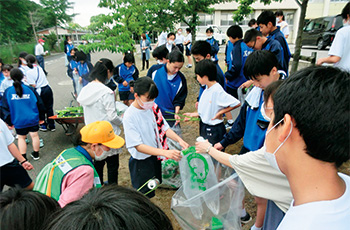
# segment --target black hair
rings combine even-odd
[[[263,94],[265,105],[270,97],[273,98],[274,95],[277,90],[283,82],[283,80],[279,80],[274,82],[273,82],[268,85],[264,90],[264,92]]]
[[[77,62],[82,61],[84,61],[85,62],[87,58],[87,55],[82,51],[76,51],[75,55],[76,59]]]
[[[282,16],[282,19],[284,22],[285,18],[282,10],[279,10],[275,12],[275,16],[277,17],[278,16]]]
[[[92,81],[97,79],[99,81],[104,84],[105,84],[108,78],[108,76],[107,67],[100,61],[98,61],[93,68],[89,75],[89,80]]]
[[[213,33],[214,32],[212,27],[210,27],[206,29],[206,33],[209,33],[207,32]]]
[[[53,214],[60,209],[59,205],[56,200],[38,192],[26,190],[16,187],[8,190],[2,193],[0,197],[0,229],[32,230],[39,230],[46,226],[47,222],[51,221]]]
[[[111,72],[115,71],[114,70],[114,66],[113,63],[110,59],[104,58],[102,58],[98,61],[105,65],[107,69]]]
[[[250,79],[256,79],[258,76],[263,75],[269,75],[273,67],[275,67],[279,70],[279,66],[278,61],[275,55],[271,51],[265,50],[257,50],[253,52],[247,57],[243,70],[244,76]]]
[[[233,25],[229,27],[226,33],[228,37],[232,37],[233,39],[237,38],[241,39],[243,37],[243,33],[242,28],[238,25]]]
[[[168,48],[167,50],[166,46],[159,46],[155,48],[152,55],[154,56],[152,57],[162,60],[163,58],[167,58],[167,57],[169,53]]]
[[[126,53],[123,59],[123,63],[129,62],[130,63],[135,63],[135,61],[134,57],[132,53]]]
[[[191,29],[190,28],[186,28],[186,32],[187,32],[191,33]]]
[[[248,26],[251,27],[255,24],[257,23],[255,19],[254,18],[252,19],[248,22]]]
[[[108,185],[101,188],[93,188],[79,200],[70,203],[62,209],[45,229],[50,230],[91,230],[102,229],[125,230],[172,230],[173,228],[171,222],[164,212],[159,207],[154,204],[146,197],[142,194],[132,189],[114,185]]]
[[[6,64],[2,66],[2,71],[6,70],[11,71],[13,68],[13,66],[8,64]]]
[[[167,38],[171,38],[169,37],[172,36],[176,37],[175,33],[171,32],[169,34],[168,32]]]
[[[209,81],[216,81],[217,75],[217,69],[216,65],[212,61],[208,59],[206,59],[199,61],[195,66],[195,74],[199,75],[202,79],[205,76],[207,76]]]
[[[25,57],[29,54],[27,52],[23,51],[21,52],[20,52],[18,60],[18,66],[19,68],[22,64],[22,60],[21,62],[20,58],[24,58],[25,60]]]
[[[350,16],[350,2],[348,2],[342,10],[341,15],[343,19],[347,19],[348,16]]]
[[[159,92],[157,87],[155,83],[151,78],[147,77],[140,77],[142,78],[138,78],[135,82],[134,80],[134,94],[135,92],[138,96],[145,95],[147,92],[148,94],[148,99],[154,99],[159,96],[158,95]]]
[[[75,147],[80,146],[85,146],[89,144],[90,143],[87,143],[83,141],[82,142],[82,137],[80,131],[79,132],[75,132],[71,137],[71,140],[73,144]]]
[[[170,63],[178,62],[182,62],[183,63],[184,61],[184,57],[182,52],[181,54],[181,52],[177,50],[174,50],[168,54],[168,59]]]
[[[337,68],[320,66],[314,67],[314,66],[300,70],[285,80],[273,97],[274,103],[274,111],[275,117],[272,124],[275,124],[284,117],[285,114],[289,114],[295,121],[295,125],[299,132],[305,143],[305,150],[307,154],[316,159],[326,162],[335,163],[336,168],[340,166],[350,158],[349,151],[350,105],[350,74]]]
[[[275,15],[272,11],[268,10],[267,11],[263,11],[259,16],[257,19],[257,21],[258,25],[262,24],[267,25],[270,21],[274,27],[275,25],[276,27],[276,17]]]
[[[33,65],[36,61],[36,59],[34,55],[29,54],[25,57],[26,63],[27,61],[27,66],[31,69],[33,69],[34,66]]]
[[[247,31],[246,30],[243,41],[245,42],[243,43],[249,43],[247,42],[255,41],[258,36],[262,36],[262,33],[259,31],[255,29],[251,29]]]
[[[11,70],[10,74],[11,78],[13,81],[13,85],[15,89],[16,93],[19,97],[22,97],[23,93],[22,82],[23,76],[24,76],[22,71],[20,69],[16,68],[15,68]]]
[[[210,56],[211,52],[211,46],[208,42],[204,41],[196,41],[191,48],[191,54],[198,55],[200,55],[204,57],[204,58],[209,54]]]

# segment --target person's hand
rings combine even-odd
[[[124,87],[127,87],[128,85],[128,83],[129,82],[125,81],[122,83]]]
[[[7,126],[9,130],[13,130],[14,129],[14,125],[11,126],[7,125]]]
[[[27,162],[22,163],[22,167],[26,170],[30,170],[34,169],[34,168],[30,162],[26,161]]]
[[[209,140],[207,140],[200,142],[196,142],[195,144],[195,148],[197,153],[206,153],[207,149],[212,145],[207,141]]]
[[[217,119],[222,120],[223,118],[223,114],[218,113],[210,120],[216,120]]]
[[[224,149],[220,142],[219,142],[215,144],[214,147],[215,149],[220,150]]]
[[[182,149],[186,149],[190,147],[188,143],[181,139],[178,143],[179,143],[182,148]]]
[[[174,125],[175,126],[179,124],[180,122],[181,117],[180,116],[176,114],[175,116],[174,114],[174,119],[175,117],[176,121]]]
[[[79,77],[79,83],[82,83],[82,77]]]
[[[78,74],[78,71],[75,67],[74,69],[74,73]]]
[[[130,85],[130,92],[133,93],[134,93],[134,87],[131,87]]]
[[[195,104],[195,107],[198,111],[198,106],[199,102],[197,101]]]
[[[192,113],[185,113],[182,115],[189,116],[191,117],[185,117],[184,120],[186,122],[190,120],[192,116]]]
[[[243,88],[249,88],[253,83],[253,81],[251,80],[249,80],[247,81],[240,86],[239,88],[245,89]]]
[[[322,65],[324,62],[324,58],[321,58],[317,60],[316,65]]]
[[[39,125],[44,124],[46,122],[43,120],[39,120]]]
[[[170,159],[172,159],[176,161],[180,161],[182,157],[181,154],[181,152],[177,150],[165,150],[165,152],[164,156]]]

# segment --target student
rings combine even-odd
[[[55,167],[51,176],[47,176],[48,181],[52,177],[51,187],[51,191],[46,191],[47,195],[57,200],[60,206],[63,207],[69,203],[78,200],[93,187],[101,187],[99,177],[93,165],[93,160],[98,160],[103,159],[111,148],[119,148],[124,145],[124,140],[115,134],[112,125],[107,121],[97,121],[84,126],[80,131],[81,136],[79,134],[74,137],[73,142],[76,147],[67,149],[57,156],[52,162],[55,165],[64,162],[63,167]],[[38,178],[43,177],[46,172],[45,170],[38,173]],[[33,190],[37,190],[35,186]]]
[[[60,208],[57,202],[53,199],[47,196],[37,192],[24,190],[17,188],[10,188],[10,189],[2,193],[0,197],[0,229],[32,230],[36,230],[43,229],[49,222],[53,217],[54,213],[56,213]]]
[[[240,106],[240,102],[232,96],[226,93],[222,86],[216,81],[217,75],[217,67],[211,60],[205,59],[196,64],[195,69],[195,73],[197,77],[198,82],[202,85],[206,85],[206,89],[203,92],[198,105],[198,112],[188,113],[184,114],[191,117],[200,117],[200,135],[206,139],[208,139],[210,143],[214,144],[221,140],[226,133],[226,129],[223,120],[223,114],[225,114]],[[185,118],[186,122],[189,118]]]
[[[45,64],[44,57],[48,52],[49,51],[44,51],[44,46],[43,48],[45,41],[43,39],[39,39],[37,45],[35,47],[35,55],[39,65],[43,70],[46,76],[48,74],[45,69]]]
[[[0,150],[1,154],[0,161],[0,192],[2,192],[4,185],[12,187],[18,185],[22,188],[25,188],[29,190],[33,188],[34,184],[26,171],[33,169],[33,167],[30,162],[27,161],[21,154],[17,147],[14,143],[14,138],[10,131],[8,127],[3,120],[0,119]]]
[[[3,114],[2,119],[11,127],[13,125],[18,136],[18,144],[20,152],[26,160],[26,152],[27,150],[26,137],[29,132],[32,139],[33,151],[30,156],[35,160],[39,160],[40,158],[39,154],[40,142],[38,133],[39,127],[39,123],[43,123],[45,118],[44,113],[45,109],[44,105],[39,96],[33,88],[25,85],[22,83],[23,75],[21,70],[16,68],[11,70],[11,77],[14,82],[12,86],[5,90],[2,102],[2,112]]]
[[[279,27],[280,27],[280,31],[282,32],[286,39],[288,38],[290,33],[289,32],[289,26],[287,22],[286,23],[285,18],[282,10],[278,10],[280,11],[276,11],[275,14],[277,22],[276,26]]]
[[[18,61],[18,68],[23,72],[24,76],[24,82],[27,82],[27,72],[29,69],[28,65],[27,67],[27,63],[25,59],[25,58],[28,54],[29,53],[23,51],[19,54]]]
[[[53,108],[53,93],[48,81],[47,80],[46,76],[40,66],[37,66],[35,57],[32,55],[27,55],[26,57],[26,61],[29,68],[27,72],[27,82],[28,84],[36,89],[36,91],[42,100],[44,104],[45,108],[45,116],[44,123],[40,125],[40,130],[46,132],[47,130],[48,129],[53,132],[56,130],[54,120],[48,118],[54,115]]]
[[[218,58],[217,55],[219,51],[219,45],[218,41],[213,37],[214,30],[210,27],[206,29],[206,33],[207,37],[206,42],[208,42],[211,46],[211,52],[212,60],[216,63],[218,62]]]
[[[83,88],[77,99],[78,102],[83,106],[84,112],[84,122],[86,125],[96,121],[107,121],[111,123],[116,135],[120,135],[121,131],[119,127],[122,123],[122,119],[118,116],[116,108],[114,92],[104,84],[112,77],[113,65],[112,61],[108,59],[104,59],[97,62],[90,74],[90,78],[91,82]],[[99,159],[99,161],[95,161],[94,165],[99,176],[102,186],[103,184],[103,171],[105,163],[107,163],[108,183],[110,184],[114,183],[118,184],[119,155],[122,149],[111,149],[107,154],[105,159]],[[112,67],[112,71],[108,71],[106,65]]]
[[[318,59],[317,61],[317,65],[321,65],[324,63],[334,63],[334,67],[337,67],[349,72],[350,72],[350,53],[345,50],[350,50],[350,3],[348,2],[343,9],[341,15],[343,19],[343,27],[337,31],[337,32],[334,39],[328,54],[328,57]]]
[[[165,44],[166,44],[167,40],[167,35],[169,34],[165,31],[162,31],[158,37],[158,40],[154,47],[154,49],[157,47],[161,46]]]
[[[175,33],[171,32],[168,34],[167,35],[167,42],[164,44],[162,45],[165,46],[168,50],[170,54],[173,50],[178,50],[176,51],[180,52],[179,48],[175,45],[175,37],[176,37]]]
[[[185,37],[182,34],[182,29],[180,28],[179,27],[176,34],[175,43],[177,47],[178,47],[180,52],[183,53],[184,51],[184,45],[183,45]]]
[[[144,70],[145,66],[145,61],[146,63],[146,69],[150,68],[149,67],[150,51],[151,47],[150,42],[146,39],[146,35],[143,33],[141,36],[140,46],[141,54],[142,66],[142,70]]]
[[[68,37],[67,44],[65,46],[65,54],[66,52],[68,63],[70,60],[71,54],[71,50],[74,49],[74,46],[72,41],[70,37]]]
[[[184,107],[188,91],[187,88],[187,82],[185,77],[180,71],[183,65],[184,61],[184,57],[180,52],[176,50],[168,54],[167,64],[152,73],[152,78],[157,86],[159,92],[159,96],[155,98],[155,102],[159,107],[165,119],[176,119],[176,122],[172,120],[169,120],[168,123],[171,127],[177,126],[180,121],[180,117],[177,115],[182,108]],[[177,114],[175,115],[171,113]]]
[[[47,225],[45,229],[50,230],[65,230],[80,229],[83,225],[85,230],[99,229],[130,230],[134,229],[141,230],[171,230],[173,229],[171,221],[163,211],[142,194],[132,189],[116,186],[105,186],[99,189],[93,188],[81,199],[66,206],[66,207],[56,214],[55,218]]]
[[[232,56],[231,54],[233,49],[233,45],[231,41],[229,39],[226,44],[225,51],[225,62],[226,68],[227,70],[231,68],[232,64]]]
[[[286,73],[288,76],[289,61],[291,57],[291,55],[288,44],[283,34],[280,30],[280,28],[276,26],[276,18],[275,14],[271,11],[267,10],[269,11],[263,11],[259,16],[257,20],[260,30],[263,36],[269,36],[266,38],[270,39],[270,38],[275,40],[279,42],[283,50],[283,59],[281,67]]]
[[[186,28],[186,31],[187,35],[184,39],[184,43],[183,43],[185,47],[185,55],[187,56],[188,60],[188,65],[185,67],[190,68],[192,68],[192,59],[191,54],[192,38],[191,30],[190,28]]]
[[[93,65],[87,60],[87,55],[82,51],[76,51],[75,54],[77,64],[76,68],[78,72],[79,77],[79,81],[83,86],[83,87],[87,85],[89,82],[89,74],[92,70],[93,69]]]
[[[257,29],[258,27],[257,21],[253,18],[254,19],[251,19],[248,23],[249,28],[253,29]]]
[[[123,59],[123,63],[120,64],[116,66],[115,71],[115,75],[113,76],[114,80],[118,83],[118,87],[120,99],[125,105],[129,106],[134,100],[134,95],[130,92],[130,88],[129,83],[131,80],[135,80],[139,78],[139,72],[137,68],[134,64],[135,60],[134,61],[134,57],[132,54],[126,53]]]
[[[13,68],[13,66],[11,65],[5,64],[7,65],[3,65],[1,69],[1,72],[4,78],[1,83],[0,86],[0,99],[1,99],[6,89],[12,86],[13,84],[13,80],[11,79],[10,72]],[[0,104],[1,106],[1,102]]]
[[[155,99],[158,95],[158,89],[155,83],[148,77],[143,77],[138,79],[134,83],[134,92],[135,100],[126,111],[123,118],[123,125],[125,134],[126,146],[131,156],[129,162],[129,168],[132,185],[135,189],[139,189],[150,198],[155,197],[155,191],[150,192],[147,186],[142,187],[149,179],[157,178],[160,182],[162,181],[161,168],[161,161],[156,158],[159,157],[164,157],[178,161],[182,158],[179,150],[168,150],[167,141],[167,137],[179,143],[182,148],[186,149],[189,145],[180,138],[175,132],[170,129],[159,108],[155,103]],[[178,52],[180,56],[182,54]]]
[[[77,48],[73,48],[70,52],[69,63],[67,67],[67,75],[72,79],[74,92],[74,96],[77,97],[80,93],[80,92],[83,87],[82,83],[80,83],[79,78],[80,78],[77,67],[78,63],[76,60],[76,58],[75,53],[78,51]]]
[[[168,49],[166,47],[162,46],[155,48],[152,55],[156,59],[157,63],[157,64],[152,65],[150,69],[148,71],[146,76],[152,78],[152,75],[154,71],[160,68],[165,64],[167,63],[167,57],[169,53]]]

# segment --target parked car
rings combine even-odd
[[[215,25],[209,25],[205,27],[198,27],[197,29],[196,40],[206,40],[207,38],[205,31],[207,28],[211,27],[213,30],[214,31],[213,36],[219,43],[219,45],[222,45],[226,43],[226,39],[227,37],[226,35],[219,26]]]
[[[328,46],[331,45],[337,30],[341,28],[343,24],[343,21],[341,15],[331,16],[317,18],[308,20],[303,30],[302,41],[302,45],[306,45],[317,46],[318,50],[324,49]]]

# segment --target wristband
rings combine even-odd
[[[20,165],[23,165],[23,163],[27,162],[26,158],[24,161],[20,162]]]
[[[210,147],[209,145],[207,149],[206,150],[207,155],[208,154],[210,150],[211,147],[212,149],[212,145],[210,143]]]

